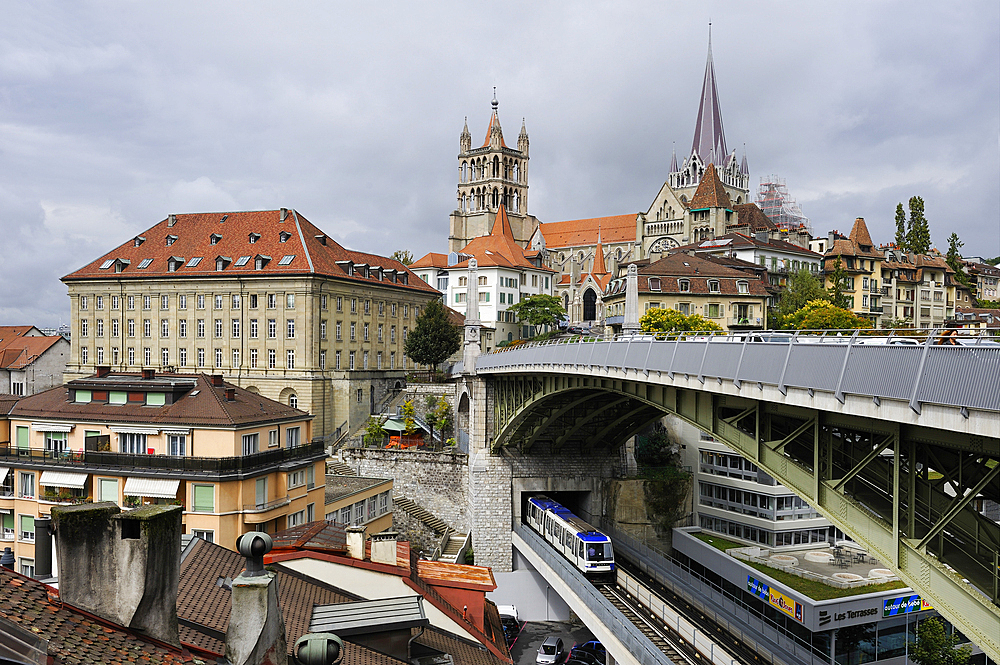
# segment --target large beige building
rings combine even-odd
[[[181,504],[184,531],[231,548],[238,535],[252,530],[272,532],[321,518],[325,513],[325,446],[311,441],[312,418],[307,413],[223,382],[221,376],[201,374],[112,373],[103,368],[97,375],[75,379],[62,386],[19,400],[9,414],[11,441],[0,445],[0,545],[12,546],[21,573],[33,574],[36,517],[47,517],[53,506],[93,501],[111,501],[127,509],[150,504]]]
[[[170,215],[146,231],[63,278],[68,287],[74,329],[66,379],[87,376],[103,365],[122,371],[149,368],[220,373],[235,385],[315,414],[314,435],[330,440],[361,423],[401,384],[409,364],[403,352],[405,340],[424,304],[440,295],[395,259],[347,250],[291,208],[267,211]]]

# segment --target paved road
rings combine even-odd
[[[562,638],[567,652],[576,644],[594,639],[592,634],[582,623],[556,622],[526,622],[517,639],[510,649],[514,665],[534,665],[537,650],[547,636],[554,635]]]

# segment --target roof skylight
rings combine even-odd
[[[279,261],[279,265],[288,265],[292,262],[295,257],[295,255],[286,255],[282,257],[283,258]]]
[[[246,265],[251,257],[249,256],[241,256],[236,260],[235,265],[237,267]]]
[[[103,270],[110,268],[114,263],[114,259],[108,259],[101,264],[100,269]]]
[[[187,264],[188,267],[194,267],[198,265],[201,261],[203,257],[193,257]]]
[[[137,269],[144,269],[148,267],[152,262],[154,260],[151,258],[146,258],[148,259],[144,259],[137,265]]]

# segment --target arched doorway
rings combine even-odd
[[[374,385],[370,385],[370,414],[376,414],[376,410],[375,387]]]
[[[583,295],[583,315],[582,319],[585,321],[592,321],[596,320],[596,303],[597,297],[596,293],[592,288],[588,288]]]
[[[469,394],[463,392],[459,400],[458,411],[457,425],[460,432],[468,432],[469,428],[470,404]]]

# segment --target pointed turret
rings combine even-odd
[[[608,272],[606,268],[603,249],[601,239],[600,226],[595,251],[595,256],[591,273],[595,276],[599,276],[607,274]]]
[[[466,116],[464,127],[460,137],[460,148],[461,152],[468,152],[471,148],[471,134],[468,128],[467,119]]]
[[[676,146],[674,145],[671,163],[670,168],[670,173],[675,173],[679,171],[676,153]]]
[[[747,158],[746,154],[745,143],[744,145],[743,156],[741,164],[741,173],[745,176],[749,176],[749,171]]]
[[[692,210],[711,208],[723,208],[732,209],[732,204],[729,195],[719,178],[715,165],[710,163],[705,170],[697,190],[689,205]]]
[[[494,90],[494,97],[492,101],[492,113],[485,141],[482,147],[490,147],[495,148],[506,147],[503,137],[498,114],[498,103]]]
[[[526,155],[528,154],[529,150],[529,141],[524,118],[522,118],[522,127],[518,139],[518,150]]]
[[[698,154],[705,162],[710,153],[717,148],[716,156],[728,154],[726,148],[722,117],[717,90],[711,44],[711,26],[710,24],[708,54],[698,114],[694,136],[692,151]]]

